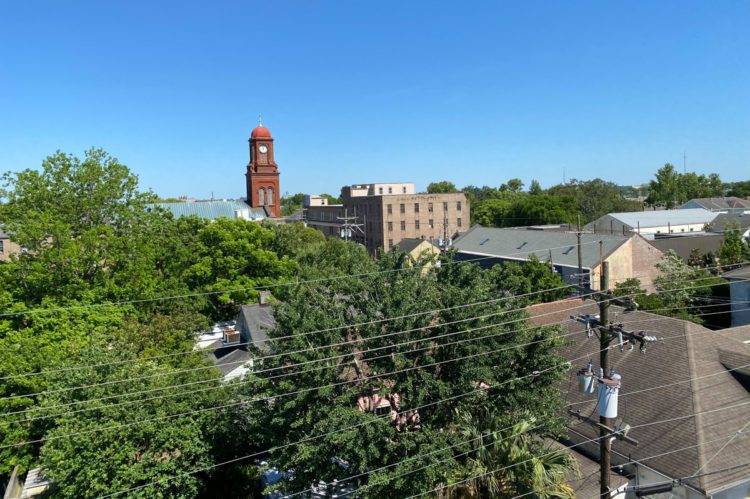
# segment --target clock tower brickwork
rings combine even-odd
[[[247,195],[247,203],[254,208],[265,208],[271,217],[280,217],[280,196],[278,167],[274,160],[274,141],[268,129],[261,124],[253,129],[249,141],[250,161],[247,167],[246,179]]]

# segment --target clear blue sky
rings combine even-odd
[[[244,194],[244,172],[248,159],[247,140],[260,112],[275,138],[282,192],[337,193],[342,184],[375,181],[415,181],[420,189],[433,180],[449,179],[459,185],[498,185],[510,178],[537,179],[546,187],[567,178],[603,178],[625,184],[646,182],[665,161],[682,168],[683,151],[687,151],[688,169],[704,173],[716,171],[726,180],[750,179],[750,3],[746,1],[525,1],[521,2],[359,1],[117,2],[6,1],[0,14],[0,172],[38,166],[43,158],[57,149],[80,154],[89,146],[101,146],[133,169],[145,186],[164,196],[237,197]]]

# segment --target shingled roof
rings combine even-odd
[[[610,355],[610,363],[623,378],[618,417],[633,427],[629,435],[640,442],[637,448],[616,440],[612,449],[619,454],[620,462],[627,462],[627,455],[636,461],[680,449],[685,450],[645,460],[642,464],[672,478],[688,477],[700,469],[702,474],[723,469],[747,461],[750,454],[750,432],[739,434],[727,447],[722,448],[750,419],[750,393],[725,364],[750,363],[750,346],[742,341],[747,336],[743,328],[712,331],[691,322],[638,311],[628,313],[615,306],[610,308],[610,318],[633,330],[644,330],[664,340],[648,347],[647,353],[614,350]],[[582,325],[569,319],[571,314],[598,314],[598,307],[590,302],[582,303],[579,299],[530,306],[531,321],[537,325],[560,323],[570,332],[581,332],[571,336],[563,354],[567,359],[592,358],[598,360],[599,342],[596,336],[586,337]],[[689,480],[688,484],[709,496],[750,481],[747,467],[732,471],[706,475]],[[586,362],[579,359],[561,388],[566,399],[585,415],[595,412],[596,398],[579,394],[575,380],[575,367]],[[574,430],[587,438],[597,438],[599,431],[585,424],[578,424]],[[669,423],[637,427],[641,425],[672,418],[681,418]],[[651,389],[662,385],[672,385],[659,389]],[[726,409],[745,402],[749,404]]]
[[[480,255],[488,255],[510,260],[527,260],[533,254],[542,261],[548,261],[551,253],[553,264],[577,267],[577,238],[575,233],[568,232],[524,230],[505,228],[491,228],[477,225],[454,241],[453,247],[459,252]],[[603,254],[605,258],[633,236],[617,236],[598,234],[582,234],[582,261],[584,268],[594,268],[600,264],[600,254],[599,241],[603,241]]]

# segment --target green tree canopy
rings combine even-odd
[[[454,183],[447,181],[440,181],[428,184],[427,188],[427,192],[431,194],[446,193],[454,193],[458,191]]]

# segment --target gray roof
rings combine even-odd
[[[696,224],[705,224],[710,222],[716,218],[718,214],[701,208],[694,208],[692,209],[681,209],[669,210],[611,213],[588,225],[595,224],[607,216],[611,217],[625,225],[634,228],[640,226],[642,228],[667,226],[669,224],[675,225]]]
[[[737,268],[733,270],[723,273],[722,277],[729,279],[750,279],[750,265],[745,265],[745,266]]]
[[[710,224],[709,230],[713,232],[724,232],[728,225],[737,224],[742,229],[746,229],[750,227],[750,213],[720,213]]]
[[[600,489],[599,480],[600,467],[598,462],[590,458],[578,451],[578,448],[566,450],[577,461],[580,473],[577,477],[573,471],[566,472],[567,484],[575,491],[575,497],[585,499],[598,498]],[[613,472],[610,476],[610,487],[614,489],[619,489],[629,483],[628,479]],[[545,439],[545,443],[549,444],[552,449],[565,449],[567,446],[550,439]]]
[[[237,327],[243,337],[243,342],[249,343],[263,353],[272,353],[273,346],[268,334],[276,325],[271,306],[267,305],[253,304],[255,305],[242,305],[240,311],[237,321]]]
[[[243,346],[224,346],[221,340],[217,340],[206,347],[211,350],[208,354],[208,357],[222,373],[225,376],[246,363],[254,356]]]
[[[398,242],[397,247],[403,252],[408,253],[412,251],[423,242],[428,242],[426,243],[431,244],[437,248],[434,244],[429,241],[418,238],[405,238]]]
[[[612,445],[620,463],[629,456],[670,477],[677,478],[690,476],[700,469],[703,474],[719,470],[747,461],[750,452],[750,441],[745,433],[728,442],[750,419],[750,405],[739,405],[750,401],[750,393],[722,362],[727,362],[726,352],[733,352],[732,362],[743,362],[737,356],[750,357],[750,345],[745,345],[732,329],[713,331],[688,321],[641,312],[624,312],[622,308],[611,306],[610,317],[628,329],[649,331],[663,340],[649,346],[646,352],[613,350],[610,354],[611,366],[622,375],[618,417],[633,427],[628,435],[640,442],[637,447],[618,441]],[[539,325],[561,323],[570,342],[561,353],[567,359],[598,359],[599,341],[596,336],[587,337],[577,322],[568,320],[571,314],[599,313],[596,303],[568,300],[529,307],[532,323]],[[687,482],[711,496],[741,483],[750,483],[747,468],[697,477]],[[575,375],[576,368],[584,366],[585,360],[579,360],[560,386],[566,399],[584,416],[595,411],[596,397],[579,395]],[[597,438],[599,431],[585,424],[577,424],[574,430],[588,438]],[[641,426],[650,423],[675,418],[672,422]],[[684,450],[648,459],[678,449]]]
[[[549,261],[551,251],[553,264],[578,267],[576,233],[567,232],[524,230],[475,226],[453,242],[453,246],[458,252],[481,255],[489,255],[508,260],[528,260],[533,253],[542,261]],[[605,258],[630,238],[639,236],[624,236],[596,234],[581,234],[583,267],[591,269],[600,264],[600,250],[598,242],[603,241],[603,254]]]
[[[157,203],[149,205],[149,207],[158,207],[171,212],[175,217],[190,216],[194,215],[204,219],[213,220],[223,217],[232,219],[246,217],[250,220],[262,220],[268,217],[265,210],[261,208],[252,208],[244,202],[240,201],[195,201],[191,202]],[[236,216],[238,211],[244,214],[240,217]]]
[[[693,233],[689,235],[653,239],[647,241],[653,246],[665,253],[672,249],[677,255],[686,260],[688,259],[693,249],[697,249],[703,254],[711,252],[717,253],[723,241],[723,235],[707,233],[701,233],[697,234]]]
[[[714,197],[712,198],[695,198],[688,201],[684,206],[693,203],[698,204],[709,210],[746,209],[750,209],[750,201],[736,197]]]

